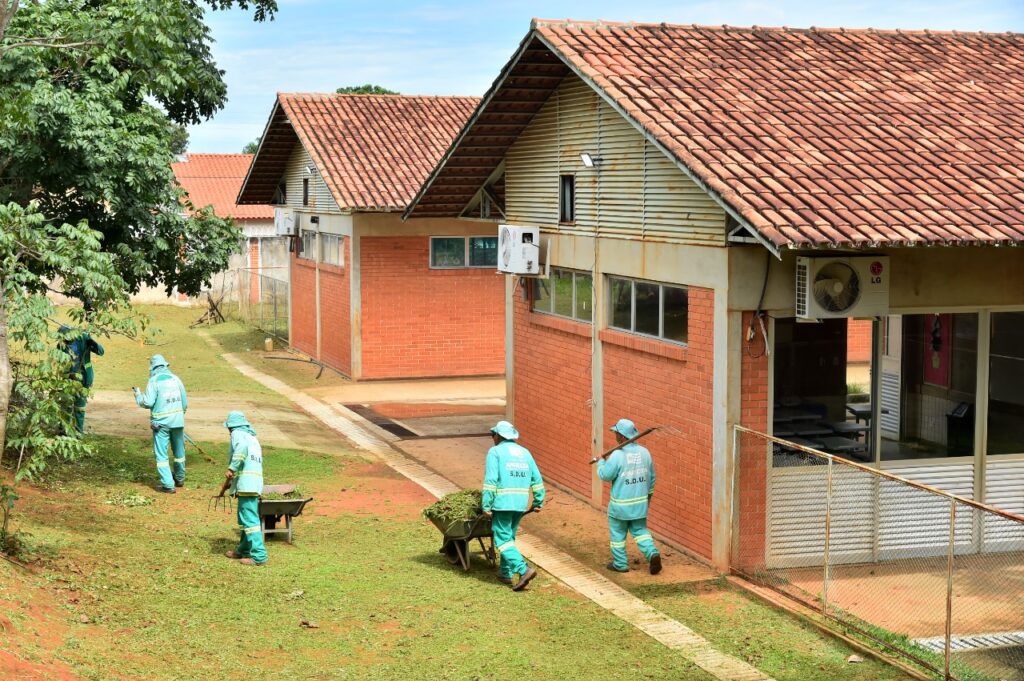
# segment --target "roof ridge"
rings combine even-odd
[[[599,20],[548,19],[534,18],[531,22],[531,30],[547,27],[606,29],[616,30],[620,29],[647,28],[682,29],[728,32],[732,31],[796,33],[869,33],[887,35],[923,35],[981,37],[1004,36],[1024,36],[1024,32],[1005,31],[1001,32],[919,29],[881,29],[870,27],[861,28],[839,27],[820,27],[816,26],[804,27],[776,26],[736,26],[725,24],[718,25],[658,23],[650,22],[623,22]]]
[[[380,98],[410,100],[411,99],[428,99],[432,100],[445,99],[472,99],[479,100],[481,97],[470,95],[423,95],[419,94],[413,95],[399,94],[393,95],[361,93],[308,92],[279,92],[276,93],[278,97],[306,97],[329,98]]]

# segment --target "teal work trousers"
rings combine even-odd
[[[499,564],[499,570],[502,577],[510,579],[515,575],[521,575],[527,572],[528,566],[515,544],[516,536],[519,525],[524,513],[516,511],[499,511],[495,510],[492,514],[492,528],[494,545],[500,557]]]
[[[85,396],[79,396],[75,398],[73,415],[76,429],[79,434],[84,434],[85,430],[85,422],[87,399]]]
[[[240,529],[240,541],[235,551],[236,555],[240,558],[251,558],[256,564],[261,564],[267,561],[268,556],[265,548],[259,513],[259,496],[238,496],[236,500],[237,504],[237,516]]]
[[[176,482],[183,484],[186,478],[184,428],[170,428],[163,426],[153,426],[153,444],[157,470],[160,480],[161,486],[166,489],[173,489]],[[173,455],[173,476],[168,454],[169,448]]]
[[[610,543],[613,566],[617,569],[624,570],[629,568],[626,549],[627,534],[632,534],[640,550],[648,562],[659,553],[647,526],[646,518],[630,520],[622,520],[609,516]]]

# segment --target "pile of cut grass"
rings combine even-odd
[[[471,490],[467,489],[448,494],[423,510],[423,516],[429,520],[435,520],[446,525],[461,521],[476,519],[482,512],[482,492],[478,490]]]

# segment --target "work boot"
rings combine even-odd
[[[230,551],[228,551],[224,554],[227,558],[237,560],[243,558],[233,550]]]
[[[183,482],[185,481],[175,481],[175,487],[178,488],[183,488],[185,483]]]
[[[155,490],[161,493],[172,494],[176,494],[176,489],[172,487],[173,488],[165,488],[161,486],[156,486]]]
[[[249,566],[260,567],[264,566],[266,563],[266,561],[259,563],[255,562],[252,558],[243,558],[239,560],[240,564]]]
[[[661,558],[660,553],[655,553],[651,558],[649,567],[649,571],[651,575],[656,575],[660,573],[662,569],[662,562]]]
[[[629,568],[619,568],[612,563],[608,563],[605,568],[614,572],[625,573],[629,572]]]
[[[509,586],[513,586],[513,581],[511,578],[502,576],[503,575],[498,575],[497,577],[499,581]]]
[[[520,591],[524,589],[530,581],[531,581],[537,576],[536,570],[532,568],[528,568],[527,572],[521,575],[517,583],[512,588],[513,591]]]

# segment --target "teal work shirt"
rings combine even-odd
[[[136,396],[137,405],[151,409],[151,424],[171,428],[184,428],[184,416],[188,407],[187,396],[184,385],[178,378],[165,367],[160,367],[152,371],[146,390]]]
[[[94,381],[94,371],[91,359],[92,352],[103,357],[105,349],[87,333],[83,333],[72,340],[66,342],[66,348],[72,359],[70,373],[81,381],[84,388],[91,388]]]
[[[654,492],[656,477],[651,455],[645,447],[632,443],[614,451],[607,459],[598,463],[598,475],[602,481],[612,482],[608,511],[610,517],[620,520],[634,520],[644,518],[648,515],[649,498]]]
[[[262,450],[259,442],[252,431],[241,427],[232,429],[231,436],[228,468],[234,473],[230,490],[231,495],[252,496],[261,495],[263,487]]]
[[[538,468],[530,452],[522,446],[510,441],[504,441],[489,449],[486,459],[482,501],[483,511],[513,511],[526,512],[531,506],[530,498],[532,493],[532,506],[539,509],[542,505],[545,497],[544,483]]]

